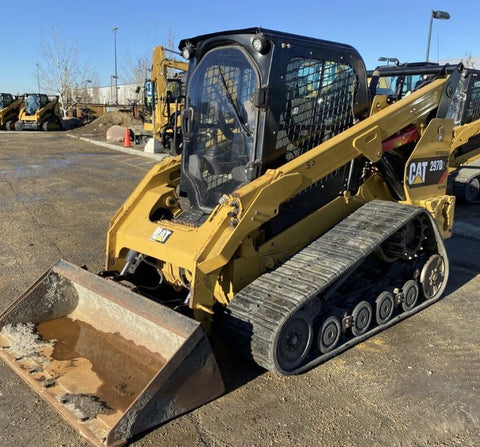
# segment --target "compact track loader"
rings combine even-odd
[[[225,337],[236,351],[270,371],[283,375],[297,375],[439,300],[446,286],[450,266],[442,239],[452,235],[455,198],[446,193],[454,120],[447,117],[461,75],[461,67],[373,114],[364,63],[357,51],[348,45],[274,31],[254,28],[209,34],[181,41],[179,47],[189,63],[185,109],[182,116],[183,155],[167,158],[151,169],[111,220],[107,238],[105,270],[97,276],[61,260],[0,316],[2,357],[94,445],[120,445],[136,434],[221,395],[224,386],[204,333]],[[408,128],[413,136],[390,143]],[[145,372],[137,382],[137,371]]]
[[[20,98],[16,98],[12,95],[8,93],[0,93],[0,129],[10,130],[14,130],[14,125],[17,119],[20,108],[23,101],[21,97]]]
[[[19,112],[18,119],[15,123],[15,130],[37,130],[52,131],[63,130],[62,117],[60,112],[58,96],[50,97],[45,94],[29,93],[24,95],[24,100]]]
[[[450,107],[446,115],[454,120],[454,135],[449,163],[449,186],[459,201],[465,203],[479,203],[480,197],[480,71],[472,68],[464,68]],[[377,96],[372,102],[372,113],[392,104],[412,92],[422,88],[437,78],[448,76],[456,71],[456,67],[428,62],[404,63],[396,66],[381,66],[367,73],[371,80],[369,88],[372,97]],[[407,135],[396,136],[397,141]]]

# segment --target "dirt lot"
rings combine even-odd
[[[477,328],[480,320],[480,256],[480,206],[474,207],[458,207],[454,237],[446,242],[451,262],[451,276],[445,297],[436,304],[305,374],[295,377],[279,377],[238,360],[231,352],[218,346],[215,351],[228,390],[222,397],[133,441],[135,447],[158,446],[226,447],[249,446],[345,446],[360,447],[383,446],[477,446],[480,429],[480,332]],[[79,265],[88,265],[91,271],[99,271],[103,266],[105,238],[109,220],[154,161],[144,157],[102,147],[58,133],[0,132],[0,307],[4,308],[61,257]],[[1,361],[0,410],[0,446],[79,447],[89,445]]]
[[[143,127],[143,122],[139,119],[134,117],[131,112],[124,112],[116,111],[103,114],[100,117],[85,125],[69,131],[68,133],[75,136],[91,138],[97,140],[105,140],[107,131],[110,127],[115,125],[129,127],[130,129],[134,128]]]

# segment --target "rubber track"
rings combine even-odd
[[[226,328],[228,336],[234,340],[234,346],[264,368],[282,374],[293,374],[301,372],[334,356],[338,352],[369,336],[372,330],[363,336],[348,342],[332,351],[302,365],[294,371],[281,371],[274,362],[272,349],[277,332],[288,317],[311,299],[317,296],[349,270],[356,267],[385,240],[412,219],[426,211],[422,208],[385,201],[372,201],[367,203],[273,271],[264,274],[240,291],[228,305]]]

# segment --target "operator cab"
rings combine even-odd
[[[167,98],[170,102],[174,102],[180,100],[184,94],[183,89],[183,83],[181,79],[179,78],[168,78],[167,81]]]
[[[7,93],[0,93],[0,109],[6,108],[14,102],[14,99],[12,95]]]
[[[179,48],[190,63],[187,78],[186,103],[182,124],[184,137],[180,195],[189,199],[190,211],[208,215],[224,194],[230,194],[244,184],[253,180],[270,168],[276,168],[318,145],[349,127],[368,113],[368,100],[364,62],[355,49],[346,45],[269,30],[252,28],[205,35],[180,41]]]
[[[25,98],[24,102],[25,106],[25,111],[27,116],[33,115],[39,110],[45,107],[50,101],[46,94],[35,94],[31,93],[29,94],[25,94],[24,98]]]

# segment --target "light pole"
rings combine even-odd
[[[36,63],[37,75],[38,92],[39,94],[40,92],[40,82],[39,67],[39,63]]]
[[[118,105],[118,91],[117,86],[118,82],[117,69],[117,50],[116,37],[118,29],[118,26],[114,26],[112,29],[114,36],[114,65],[115,75],[114,73],[115,83],[115,105]]]
[[[93,81],[89,79],[86,80],[87,86],[87,97],[91,103],[92,101],[93,103],[93,92],[92,83]]]
[[[110,101],[114,103],[114,100],[113,87],[115,84],[115,75],[111,75],[110,80],[111,84],[110,85]]]
[[[450,15],[448,12],[444,11],[436,10],[432,10],[431,13],[430,18],[429,29],[427,45],[426,58],[426,62],[430,61],[429,60],[430,45],[431,39],[431,35],[432,29],[433,19],[446,20],[450,19]]]

